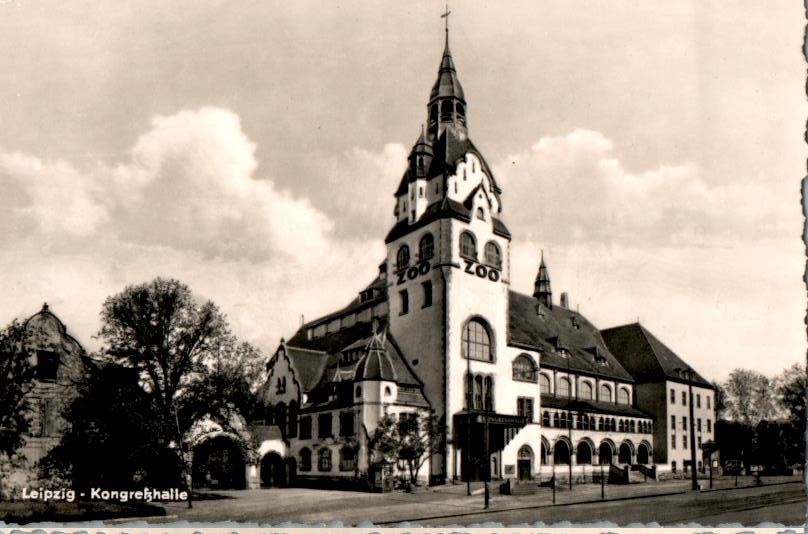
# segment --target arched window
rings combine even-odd
[[[570,462],[570,451],[566,441],[559,440],[555,443],[554,448],[554,464],[559,464],[568,465]]]
[[[551,421],[551,419],[549,413],[550,412],[544,411],[542,417],[542,425],[546,427],[550,427]]]
[[[590,383],[586,381],[582,381],[580,384],[579,398],[586,400],[593,400],[593,392],[592,387]]]
[[[444,100],[441,104],[441,109],[440,107],[441,115],[441,119],[451,118],[453,111],[453,105],[452,101],[448,100]]]
[[[311,471],[311,462],[312,458],[311,454],[311,450],[307,448],[303,448],[300,452],[300,471]]]
[[[550,380],[548,376],[542,373],[541,373],[539,377],[540,389],[540,394],[550,394]]]
[[[629,431],[631,432],[635,432],[636,430],[636,424],[634,420],[631,420],[629,423]]]
[[[554,415],[554,417],[553,422],[554,422],[553,426],[556,427],[560,427],[560,416],[558,412],[557,411]]]
[[[397,270],[402,270],[409,266],[410,258],[410,254],[408,245],[402,245],[399,249],[397,255]]]
[[[465,112],[464,107],[462,103],[458,102],[456,105],[456,111],[459,116],[463,117],[465,114]]]
[[[478,207],[476,214],[477,218],[481,220],[485,220],[485,213],[482,207]]]
[[[318,454],[318,471],[331,471],[332,466],[331,461],[331,450],[328,448],[321,448]]]
[[[463,231],[460,236],[460,253],[461,257],[475,261],[477,260],[476,240],[471,232]]]
[[[485,262],[488,266],[500,269],[502,265],[501,254],[500,250],[497,244],[492,241],[486,243],[484,251],[485,258]]]
[[[430,121],[437,121],[438,117],[438,108],[437,104],[434,104],[430,109]]]
[[[598,421],[598,430],[602,431],[603,429],[604,431],[604,421],[603,417],[600,417]]]
[[[356,387],[355,395],[357,398],[361,397],[362,393],[361,385]]]
[[[392,389],[388,386],[386,386],[384,390],[384,396],[386,397],[390,397],[392,393],[391,390]]]
[[[474,376],[474,409],[482,409],[483,383],[482,376]]]
[[[475,360],[486,361],[493,361],[493,355],[490,336],[488,329],[482,321],[473,317],[467,323],[463,331],[462,340],[462,349],[464,357]]]
[[[618,430],[619,432],[623,432],[625,431],[624,424],[624,420],[620,419],[619,422],[618,426]]]
[[[432,258],[434,254],[434,241],[433,237],[431,233],[426,233],[421,239],[419,243],[419,255],[418,259],[421,261]]]
[[[526,354],[520,354],[513,362],[512,366],[513,380],[536,383],[537,381],[537,367],[531,357]]]
[[[629,393],[627,389],[623,387],[621,387],[618,391],[618,395],[617,400],[618,404],[629,404]]]
[[[600,388],[599,400],[603,402],[611,402],[611,388],[607,385],[603,384]]]
[[[570,382],[566,377],[561,377],[558,381],[556,396],[561,397],[568,398],[570,395]]]

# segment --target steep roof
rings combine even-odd
[[[592,375],[613,378],[632,383],[632,377],[620,364],[607,347],[597,328],[577,312],[557,306],[549,308],[533,297],[509,290],[509,299],[508,344],[532,348],[541,352],[541,366],[556,368],[560,370],[568,369]],[[563,356],[558,352],[559,347],[567,350],[568,356]]]
[[[639,323],[635,323],[606,329],[600,332],[612,352],[625,368],[630,372],[637,382],[657,382],[667,380],[687,382],[677,370],[693,368],[689,365]],[[711,384],[694,370],[693,381],[701,386],[712,388]]]
[[[318,384],[323,373],[329,361],[329,357],[327,353],[322,351],[309,350],[304,348],[291,346],[287,345],[286,352],[291,362],[295,375],[301,386],[303,392],[309,392]]]
[[[429,100],[432,101],[437,98],[448,97],[453,97],[464,101],[464,95],[462,87],[457,77],[456,71],[449,47],[448,34],[447,30],[444,50],[439,69],[438,77],[431,91]]]

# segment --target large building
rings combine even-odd
[[[542,256],[531,296],[511,290],[510,237],[499,185],[481,152],[470,139],[470,112],[449,47],[448,29],[437,78],[427,101],[426,122],[411,151],[395,196],[394,219],[386,238],[387,254],[376,277],[345,308],[303,325],[288,341],[283,341],[269,364],[269,400],[275,407],[275,423],[282,430],[285,455],[302,478],[329,480],[367,475],[371,463],[367,443],[382,415],[430,411],[444,420],[447,430],[440,453],[432,457],[425,474],[434,482],[488,477],[529,479],[556,476],[590,477],[603,463],[629,476],[631,470],[666,471],[683,463],[683,449],[668,421],[682,424],[681,406],[666,404],[668,388],[678,396],[687,381],[670,375],[675,367],[690,368],[642,328],[634,325],[608,330],[605,335],[569,305],[565,294],[554,301],[547,267]],[[705,437],[711,430],[710,385],[698,377]],[[648,348],[632,338],[636,328],[647,335]],[[661,369],[647,372],[653,359]]]

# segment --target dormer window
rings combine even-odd
[[[408,267],[410,260],[410,254],[409,249],[407,245],[402,245],[399,249],[397,255],[397,270],[400,271]]]

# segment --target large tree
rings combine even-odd
[[[806,395],[808,395],[808,378],[806,374],[806,365],[795,364],[787,369],[776,379],[778,398],[789,424],[784,427],[783,434],[785,450],[784,455],[787,462],[792,465],[805,463],[806,405]]]
[[[10,458],[24,442],[24,435],[28,432],[30,424],[29,395],[34,386],[35,368],[31,365],[28,353],[25,348],[25,333],[24,326],[15,321],[0,332],[0,454]]]
[[[427,461],[441,450],[443,437],[445,433],[442,419],[431,413],[414,412],[399,414],[398,418],[388,414],[381,419],[369,442],[371,454],[375,461],[390,463],[401,461],[405,464],[409,475],[410,482],[415,484],[420,470]]]
[[[725,395],[724,401],[726,406],[725,418],[745,424],[755,426],[762,420],[771,419],[777,415],[776,394],[776,387],[773,381],[761,373],[745,369],[735,369],[731,373],[723,388]]]

